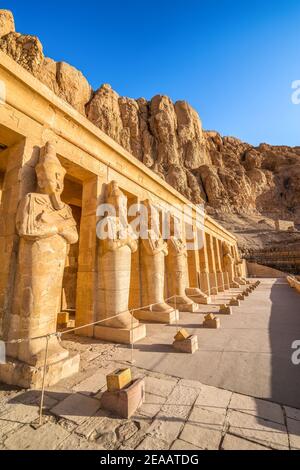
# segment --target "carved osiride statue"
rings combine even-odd
[[[131,259],[132,253],[137,252],[138,244],[133,231],[127,219],[127,198],[120,189],[116,181],[112,181],[107,186],[106,202],[111,209],[101,222],[100,228],[98,276],[99,274],[98,316],[97,320],[106,320],[95,327],[95,337],[115,342],[130,343],[139,339],[145,336],[145,326],[139,325],[139,321],[131,315],[128,308],[131,272]]]
[[[224,241],[222,244],[223,256],[223,261],[225,270],[228,274],[230,287],[233,288],[238,288],[239,284],[235,281],[235,262],[234,258],[231,253],[229,244],[228,243]]]
[[[170,236],[167,242],[168,250],[168,254],[166,258],[168,296],[175,296],[169,301],[170,305],[182,312],[192,312],[197,310],[197,304],[187,297],[186,290],[189,285],[188,272],[187,247],[184,239],[183,241],[181,224],[180,220],[176,219],[173,215],[169,214],[170,228]]]
[[[60,310],[62,283],[65,263],[68,247],[78,241],[78,235],[75,221],[70,207],[60,200],[64,185],[65,171],[57,158],[55,148],[50,142],[41,151],[40,158],[36,168],[38,187],[38,192],[27,194],[21,202],[18,209],[16,225],[20,238],[18,258],[18,264],[12,310],[12,319],[9,330],[8,338],[20,337],[26,339],[55,333],[57,325],[57,315]],[[30,366],[38,367],[43,364],[45,355],[45,338],[34,340],[30,340],[13,346],[9,346],[8,355]],[[56,337],[50,337],[47,364],[57,364],[57,380],[68,374],[59,377],[58,367],[59,361],[67,360],[69,352],[61,346]],[[55,367],[52,371],[54,383]]]
[[[161,323],[173,323],[178,317],[178,312],[164,301],[165,277],[165,258],[168,254],[168,248],[162,237],[160,232],[159,211],[148,199],[141,203],[147,211],[147,226],[143,228],[141,235],[141,263],[142,285],[142,303],[145,307],[144,309],[134,313],[137,318],[143,320]]]

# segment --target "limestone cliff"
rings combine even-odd
[[[196,111],[184,100],[174,103],[166,96],[157,95],[149,101],[143,98],[136,100],[119,96],[109,85],[104,84],[97,91],[93,91],[82,73],[66,63],[60,62],[44,57],[42,45],[36,37],[15,33],[13,15],[9,12],[0,9],[0,50],[5,52],[91,121],[174,187],[194,203],[206,202],[209,211],[231,230],[239,232],[245,214],[254,231],[265,218],[286,218],[300,224],[300,147],[291,148],[284,146],[278,147],[262,144],[257,148],[232,137],[223,137],[216,132],[208,132],[203,130],[201,121]]]

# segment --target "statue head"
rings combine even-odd
[[[230,249],[230,248],[229,244],[225,241],[222,242],[222,246],[223,254],[226,255],[231,254]]]
[[[182,223],[180,219],[173,214],[169,212],[168,215],[170,222],[170,234],[171,236],[175,236],[178,239],[182,239],[182,231],[183,233],[182,227]]]
[[[153,230],[158,237],[160,237],[160,216],[159,211],[155,205],[148,199],[147,199],[142,203],[146,210],[147,210],[148,224],[148,229],[149,229]]]
[[[47,142],[45,146],[41,151],[39,161],[36,167],[36,171],[38,183],[38,186],[41,192],[50,196],[59,201],[64,188],[64,180],[66,172],[62,166],[56,155],[56,150],[53,144]]]
[[[113,180],[108,184],[107,189],[107,195],[106,202],[114,208],[116,216],[122,219],[122,221],[127,222],[127,198],[124,194],[120,189],[117,182]]]

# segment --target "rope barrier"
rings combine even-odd
[[[77,327],[72,328],[62,332],[55,332],[47,335],[43,335],[35,337],[29,338],[20,338],[7,341],[4,341],[5,344],[20,344],[23,342],[27,342],[45,338],[46,340],[45,354],[43,368],[43,373],[41,393],[41,398],[39,408],[39,424],[42,425],[43,417],[43,409],[45,392],[47,365],[48,354],[49,348],[49,343],[50,339],[56,337],[60,342],[63,335],[71,333],[90,326],[94,326],[111,320],[116,318],[122,315],[127,312],[122,312],[116,315],[94,322]],[[150,309],[154,306],[160,303],[154,303],[156,304],[151,304],[130,310],[131,316],[131,364],[135,364],[134,357],[134,343],[133,332],[134,312],[148,308]],[[178,329],[177,302],[177,294],[165,299],[166,303],[173,299],[174,299],[174,303],[176,315],[176,325]],[[200,293],[196,294],[187,296],[190,298],[199,297]],[[209,295],[209,291],[201,291],[204,295]],[[217,289],[224,288],[224,286],[216,286]]]

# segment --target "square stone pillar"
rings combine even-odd
[[[218,285],[218,291],[220,292],[224,292],[225,290],[224,282],[224,278],[222,270],[221,256],[220,251],[219,241],[217,238],[213,237],[213,243],[215,259],[216,268]]]
[[[201,247],[199,251],[200,273],[200,288],[206,295],[210,296],[212,292],[211,291],[210,287],[209,270],[208,257],[205,232],[203,230],[200,235],[202,243],[202,249]]]
[[[101,198],[101,193],[104,181],[103,177],[95,176],[88,179],[83,182],[82,208],[80,232],[79,243],[78,271],[77,284],[76,309],[76,327],[92,323],[96,321],[97,275],[97,237],[96,233],[97,217],[97,208]],[[90,326],[77,330],[76,334],[83,336],[93,337],[94,333],[94,326]]]
[[[213,239],[212,235],[208,234],[205,234],[206,238],[207,254],[208,258],[209,274],[210,287],[211,293],[212,295],[216,295],[218,292],[218,285],[216,267],[215,255],[214,252]]]
[[[0,154],[2,159],[7,152],[7,167],[2,186],[2,193],[0,209],[0,218],[1,222],[0,227],[0,336],[7,340],[12,333],[12,324],[15,330],[14,335],[18,338],[18,332],[16,326],[18,323],[17,319],[12,318],[11,309],[12,305],[14,284],[17,266],[17,259],[19,239],[16,230],[16,217],[19,201],[29,192],[34,191],[36,183],[35,168],[39,154],[39,148],[34,146],[32,142],[28,139],[23,139],[22,141],[10,147]],[[13,353],[16,346],[9,346],[7,349],[7,354]]]
[[[200,261],[198,252],[197,247],[198,242],[197,241],[197,237],[198,235],[196,230],[193,226],[193,240],[187,240],[187,243],[193,243],[194,245],[194,249],[189,249],[187,250],[188,258],[188,269],[189,287],[194,288],[200,288]]]

